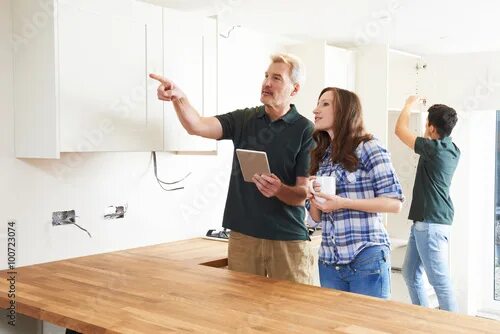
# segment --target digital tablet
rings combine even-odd
[[[268,161],[266,152],[260,151],[249,150],[241,149],[236,149],[236,153],[238,158],[243,177],[246,182],[252,182],[253,175],[258,174],[271,174]]]

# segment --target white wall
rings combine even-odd
[[[291,41],[279,36],[260,34],[244,28],[236,28],[230,33],[229,38],[219,37],[219,109],[222,113],[244,107],[261,105],[260,100],[261,85],[264,79],[264,75],[271,61],[270,57],[273,53],[285,51],[285,45]],[[219,33],[225,35],[232,28],[221,22],[219,25]]]
[[[488,292],[491,292],[488,299],[492,302],[493,270],[494,191],[495,181],[495,149],[496,111],[480,111],[462,112],[459,116],[460,125],[455,130],[453,135],[454,141],[461,150],[461,159],[452,183],[451,194],[455,207],[455,215],[450,244],[450,262],[453,280],[455,285],[460,309],[463,313],[474,314],[484,307]]]
[[[161,190],[155,180],[149,152],[123,153],[91,153],[83,154],[69,153],[63,154],[61,160],[16,159],[14,152],[14,115],[12,93],[12,66],[10,0],[0,0],[0,216],[0,244],[4,250],[0,254],[0,269],[7,268],[6,245],[7,222],[11,218],[17,220],[17,265],[21,266],[98,253],[135,247],[200,236],[210,228],[220,228],[227,191],[233,148],[231,142],[220,142],[218,156],[199,156],[159,153],[159,175],[165,180],[173,180],[182,177],[189,171],[193,173],[186,183],[186,190],[167,193]],[[257,34],[237,28],[228,39],[219,39],[219,61],[219,112],[223,113],[242,107],[259,105],[260,86],[269,61],[269,54],[284,48],[276,37]],[[90,231],[92,238],[74,226],[51,227],[51,211],[75,209],[79,217],[77,222]],[[123,220],[107,221],[102,218],[105,207],[109,205],[119,205],[128,203],[128,213]],[[4,321],[0,321],[0,333],[7,333]],[[26,83],[26,97],[35,88]]]

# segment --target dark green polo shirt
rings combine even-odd
[[[266,151],[271,172],[278,176],[285,185],[294,186],[296,182],[296,177],[308,177],[310,162],[310,152],[313,146],[312,134],[314,127],[310,121],[298,113],[294,105],[291,105],[289,111],[281,118],[272,122],[267,115],[263,106],[238,110],[222,115],[216,116],[223,128],[223,139],[232,139],[235,148]],[[305,214],[304,207],[287,205],[275,197],[267,198],[261,194],[254,183],[244,181],[236,154],[234,154],[228,194],[224,213],[223,226],[235,231],[258,238],[276,240],[308,240],[308,232],[304,223]]]
[[[454,210],[453,204],[449,194],[449,188],[460,157],[460,151],[449,136],[439,140],[434,140],[418,137],[415,143],[415,152],[420,155],[418,164],[413,192],[413,197],[409,214],[409,219],[415,221],[422,221],[432,223],[452,225]]]

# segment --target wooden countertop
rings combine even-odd
[[[218,333],[255,332],[314,333],[500,333],[500,322],[472,317],[332,290],[282,281],[200,265],[198,263],[221,264],[225,260],[227,243],[200,239],[164,244],[49,263],[17,268],[16,298],[17,312],[29,316],[86,333],[160,333],[183,332]],[[8,307],[6,271],[2,271],[0,283],[0,307]]]
[[[227,266],[227,251],[228,243],[224,240],[209,240],[201,238],[191,239],[138,248],[122,251],[130,254],[158,258],[194,265],[200,264],[215,267],[223,267]]]

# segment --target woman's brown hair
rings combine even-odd
[[[365,131],[362,114],[362,109],[360,101],[358,97],[355,93],[342,89],[333,87],[327,87],[321,91],[318,100],[326,91],[332,91],[333,95],[334,123],[333,126],[333,139],[325,130],[318,130],[314,131],[313,136],[316,146],[311,153],[311,162],[310,175],[315,175],[319,169],[319,165],[327,149],[331,144],[332,148],[330,159],[333,164],[338,163],[342,165],[345,169],[351,172],[355,171],[358,167],[359,160],[355,151],[359,144],[366,141],[370,140],[374,137]]]

